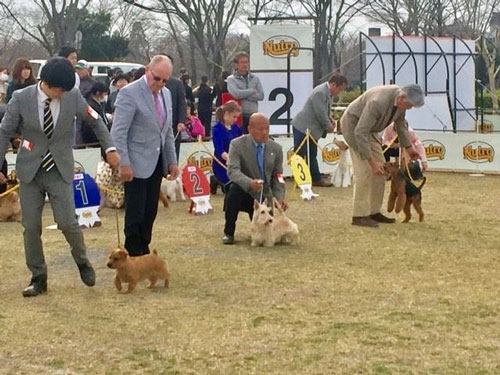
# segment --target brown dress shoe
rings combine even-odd
[[[321,179],[317,181],[313,181],[312,186],[323,187],[329,187],[333,186],[333,183],[325,181],[326,180]]]
[[[370,218],[374,221],[378,222],[379,223],[386,223],[391,224],[389,223],[394,223],[397,221],[393,218],[391,218],[387,217],[380,213],[378,213],[376,214],[370,215]]]
[[[377,227],[379,226],[377,222],[373,220],[369,217],[353,217],[352,220],[352,225],[368,227]]]

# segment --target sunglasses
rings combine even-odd
[[[168,81],[168,79],[163,79],[155,74],[151,69],[150,71],[154,80],[158,82],[162,81],[165,85]]]

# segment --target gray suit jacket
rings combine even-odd
[[[359,153],[364,160],[369,160],[372,156],[370,144],[370,137],[374,134],[378,133],[384,130],[390,123],[394,122],[394,128],[398,134],[401,147],[408,147],[412,145],[409,139],[407,126],[405,120],[406,110],[397,109],[392,117],[391,116],[395,101],[401,90],[397,85],[387,85],[385,86],[378,86],[370,89],[361,95],[348,106],[341,119],[342,132],[345,139],[351,148],[355,151]]]
[[[155,169],[161,152],[163,164],[163,174],[167,174],[169,165],[177,164],[172,125],[172,105],[170,91],[166,88],[161,89],[166,111],[165,121],[161,130],[156,115],[156,111],[151,90],[143,77],[121,89],[117,97],[113,124],[111,130],[111,135],[120,156],[122,166],[131,165],[135,177],[144,179],[150,177]]]
[[[85,120],[93,129],[103,148],[107,149],[113,146],[109,132],[101,119],[95,120],[88,115],[88,105],[78,89],[74,88],[63,96],[60,103],[60,113],[50,141],[47,137],[42,128],[39,116],[37,97],[37,85],[33,85],[21,90],[16,91],[8,105],[6,113],[0,126],[0,165],[3,163],[9,140],[18,134],[22,136],[23,141],[31,142],[33,146],[30,151],[21,144],[16,161],[16,171],[21,182],[28,183],[32,181],[40,167],[43,157],[49,148],[58,170],[65,181],[71,183],[74,178],[74,169],[73,148],[75,133],[74,121],[75,116],[81,120]]]
[[[326,82],[315,87],[308,98],[304,106],[291,122],[294,128],[305,134],[308,127],[309,128],[312,136],[317,140],[325,135],[330,124],[331,124],[330,115],[330,110],[333,102],[333,98],[329,91],[328,82]]]
[[[231,141],[229,150],[228,173],[229,179],[240,186],[244,190],[257,200],[260,198],[260,194],[252,191],[250,185],[252,179],[261,179],[260,173],[258,168],[256,151],[253,143],[253,139],[251,135],[245,135]],[[281,146],[272,140],[268,140],[265,145],[264,158],[264,163],[266,179],[264,186],[264,196],[270,198],[273,196],[280,200],[284,200],[285,190],[285,185],[280,183],[277,178],[277,174],[281,174],[283,170],[283,151]]]

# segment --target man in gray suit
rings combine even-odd
[[[121,157],[120,176],[125,183],[125,247],[131,256],[148,255],[154,221],[156,217],[160,187],[163,176],[173,179],[177,178],[178,172],[172,125],[172,104],[170,91],[165,86],[172,73],[172,64],[168,56],[156,55],[145,68],[145,75],[141,78],[121,89],[117,97],[114,120],[111,131],[111,135]]]
[[[224,207],[225,211],[225,226],[222,240],[223,244],[234,244],[234,235],[238,213],[242,211],[247,212],[252,220],[254,199],[258,200],[267,198],[271,203],[273,195],[286,211],[288,205],[284,199],[285,193],[285,187],[282,174],[283,168],[283,150],[279,144],[269,139],[269,119],[261,113],[255,113],[250,117],[248,129],[249,134],[233,140],[229,147],[228,175],[231,182],[226,195]]]
[[[47,291],[47,268],[44,257],[41,239],[42,227],[41,217],[46,193],[49,197],[55,221],[70,245],[73,257],[79,268],[81,279],[87,286],[95,285],[95,273],[87,257],[87,253],[81,229],[76,218],[73,192],[74,164],[72,149],[74,137],[74,117],[85,119],[91,126],[106,152],[107,161],[114,168],[118,167],[120,159],[113,145],[107,128],[85,101],[75,86],[74,69],[69,61],[60,57],[50,59],[42,69],[40,83],[15,92],[0,126],[0,164],[3,162],[9,140],[17,134],[21,134],[23,140],[17,156],[16,169],[20,182],[20,200],[23,217],[24,241],[27,266],[32,273],[31,284],[22,292],[25,297],[37,296]],[[6,177],[0,173],[0,185]]]
[[[342,75],[333,72],[328,81],[315,87],[300,112],[292,119],[294,142],[294,149],[298,148],[306,135],[307,129],[309,129],[311,136],[317,141],[321,138],[325,137],[327,133],[332,133],[335,128],[335,124],[330,115],[330,112],[334,96],[338,96],[347,86],[347,79]],[[317,148],[314,142],[309,142],[309,149],[310,159],[308,162],[310,168],[313,186],[328,187],[334,185],[322,179],[317,160]],[[298,152],[303,158],[307,159],[307,145],[304,145]]]

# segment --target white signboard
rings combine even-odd
[[[291,96],[288,98],[287,81],[287,54],[291,47],[313,48],[313,34],[311,26],[305,25],[289,24],[287,25],[256,25],[251,28],[250,39],[250,59],[251,71],[259,77],[264,91],[264,100],[259,103],[259,111],[270,117],[271,129],[271,134],[287,134],[287,112],[290,108],[290,114],[291,120],[301,110],[313,88],[313,52],[308,50],[298,50],[292,53],[290,63],[291,78],[290,88]]]
[[[251,27],[250,36],[250,58],[251,69],[253,72],[261,70],[287,70],[287,54],[290,48],[295,47],[302,47],[313,48],[313,31],[311,26],[294,24],[288,24],[286,25],[255,25]],[[313,63],[313,55],[311,51],[303,50],[297,50],[292,53],[291,58],[291,68],[294,70],[308,70],[312,69]]]
[[[287,134],[287,110],[290,109],[291,120],[301,110],[313,88],[313,72],[295,72],[291,73],[291,81],[290,85],[291,97],[287,102],[287,76],[286,72],[257,72],[256,74],[259,78],[262,84],[265,96],[263,101],[259,102],[259,111],[265,113],[270,119],[271,126],[270,131],[271,134]]]
[[[418,53],[413,56],[417,67],[416,71],[418,79],[415,83],[415,66],[406,44],[399,38],[394,39],[395,60],[396,80],[392,83],[402,86],[409,84],[417,83],[429,93],[423,108],[418,111],[419,116],[425,114],[425,120],[433,118],[434,120],[427,123],[422,119],[414,128],[423,130],[442,129],[444,123],[449,131],[452,127],[450,108],[447,101],[443,103],[442,97],[438,94],[431,94],[435,92],[445,93],[449,74],[449,89],[451,110],[453,110],[454,102],[455,82],[453,70],[454,63],[457,71],[456,80],[457,110],[475,108],[475,68],[474,59],[468,56],[469,52],[475,50],[474,41],[470,40],[465,41],[466,45],[457,39],[455,46],[455,53],[464,55],[455,55],[455,63],[453,55],[427,55],[427,67],[425,63],[425,58],[423,54],[426,49],[424,37],[403,37],[414,53]],[[366,61],[367,65],[373,62],[366,71],[366,87],[369,88],[384,84],[382,72],[385,71],[385,84],[389,84],[393,78],[393,57],[389,54],[382,54],[384,69],[383,71],[379,56],[375,57],[376,49],[371,43],[366,42]],[[446,53],[453,53],[453,38],[434,38],[438,45],[428,37],[427,42],[427,53],[441,53],[439,47]],[[464,111],[457,111],[456,127],[460,131],[471,131],[475,130],[474,110],[469,114]],[[381,53],[393,51],[393,41],[392,36],[374,36],[370,37]],[[407,111],[411,119],[416,115],[411,111]],[[425,80],[425,72],[427,68],[427,88]]]

